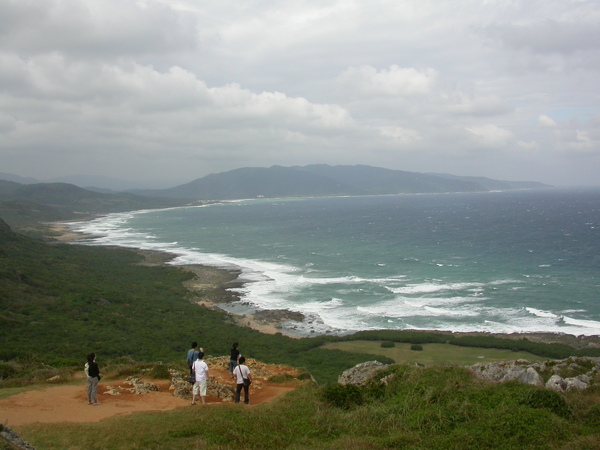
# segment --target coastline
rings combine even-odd
[[[240,297],[228,289],[244,284],[237,279],[241,272],[197,264],[177,265],[168,264],[176,255],[161,251],[129,248],[133,251],[143,256],[144,260],[139,264],[151,266],[165,266],[176,267],[193,274],[193,278],[183,284],[192,294],[198,296],[194,301],[198,306],[220,311],[229,315],[236,324],[241,327],[249,327],[264,334],[282,334],[291,338],[309,337],[304,334],[295,334],[286,330],[282,327],[282,323],[290,320],[301,321],[304,317],[301,313],[285,310],[258,311],[244,314],[235,314],[221,306],[233,304],[240,301]],[[51,231],[50,237],[58,243],[73,244],[86,240],[89,236],[84,233],[72,231],[65,222],[47,223]]]
[[[216,310],[228,314],[239,327],[248,327],[265,334],[281,334],[291,338],[300,338],[314,336],[305,332],[294,332],[294,328],[286,328],[283,324],[291,322],[301,322],[305,317],[302,313],[286,310],[256,310],[252,308],[240,308],[253,310],[249,312],[232,312],[233,306],[238,305],[243,306],[242,298],[229,289],[245,284],[238,278],[241,272],[197,264],[174,265],[168,263],[177,256],[164,251],[133,248],[131,250],[143,256],[144,260],[139,264],[155,266],[161,265],[179,268],[193,274],[193,278],[185,282],[184,286],[197,297],[194,301],[198,306]],[[500,333],[478,332],[462,332],[424,329],[415,331],[430,332],[448,335],[465,336],[489,336],[510,339],[527,339],[534,342],[563,344],[576,348],[595,347],[600,349],[600,335],[583,335],[577,336],[570,334],[546,332],[526,332]],[[47,224],[52,233],[49,237],[59,243],[76,243],[88,239],[89,235],[71,230],[65,222],[56,222]]]

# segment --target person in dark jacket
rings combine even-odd
[[[87,389],[88,405],[98,405],[97,397],[97,393],[98,383],[100,379],[100,373],[98,365],[96,362],[96,357],[95,353],[92,353],[87,356],[88,361],[88,365],[87,372],[88,376],[87,381]]]
[[[239,353],[238,346],[239,346],[238,342],[234,342],[232,345],[230,357],[229,367],[229,371],[232,375],[232,378],[236,377],[233,373],[233,371],[237,365],[238,364],[238,360],[240,356],[240,351]]]

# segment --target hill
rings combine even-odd
[[[38,223],[63,220],[82,219],[88,218],[94,215],[135,210],[179,206],[185,204],[185,200],[177,199],[155,198],[127,193],[100,193],[81,188],[74,185],[63,183],[40,183],[23,185],[12,181],[0,180],[0,217],[16,229],[33,234],[40,234]]]
[[[542,188],[551,186],[532,182],[514,182],[474,177],[462,177],[451,175],[428,174],[386,169],[363,165],[349,166],[310,165],[290,167],[274,166],[268,168],[242,168],[230,171],[206,176],[185,184],[164,190],[141,190],[129,191],[137,194],[158,197],[210,200],[253,198],[324,196],[402,194],[464,192],[480,192],[502,189]]]

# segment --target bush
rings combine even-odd
[[[423,351],[423,349],[422,345],[417,344],[413,344],[412,346],[411,344],[411,350],[416,351]]]
[[[149,372],[149,376],[154,379],[163,379],[167,380],[171,379],[171,374],[170,374],[168,366],[160,364],[159,365],[155,365]]]
[[[520,403],[536,409],[546,409],[555,414],[561,417],[568,418],[573,414],[571,408],[562,395],[554,391],[546,389],[538,389],[530,392]]]
[[[17,373],[17,371],[11,364],[7,363],[0,363],[0,379],[4,379],[9,378]]]
[[[585,421],[589,426],[596,427],[600,427],[600,404],[594,404],[585,415]]]
[[[362,389],[355,385],[350,384],[344,385],[337,384],[335,385],[329,385],[323,389],[323,396],[326,401],[334,406],[344,409],[349,409],[355,406],[363,404],[364,400]]]
[[[381,343],[381,348],[393,348],[395,347],[395,343],[391,341],[384,341],[382,342]]]

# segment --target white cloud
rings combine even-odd
[[[403,68],[396,65],[392,65],[387,69],[378,70],[372,66],[350,67],[346,69],[337,77],[335,81],[345,87],[349,95],[355,95],[394,96],[406,96],[421,95],[429,93],[435,83],[436,73],[433,69],[429,68],[422,70],[418,70],[414,68]]]
[[[0,3],[0,154],[3,170],[26,176],[42,177],[94,172],[107,176],[169,179],[183,182],[209,173],[239,167],[319,163],[344,164],[362,163],[413,171],[439,171],[513,179],[535,174],[525,169],[536,167],[538,180],[548,182],[567,173],[573,182],[597,183],[600,148],[600,75],[600,5],[595,1],[532,0],[528,2],[455,0],[447,3],[423,0],[357,2],[337,0],[202,2],[194,0],[9,0]]]
[[[553,119],[546,115],[540,115],[538,118],[538,122],[542,127],[547,128],[553,128],[557,127],[557,124]]]
[[[514,139],[514,134],[510,131],[493,124],[486,124],[482,125],[477,125],[464,128],[475,137],[476,141],[486,146],[495,147],[501,147],[506,145]]]
[[[399,142],[403,144],[409,144],[416,143],[422,139],[417,131],[395,126],[385,126],[383,127],[379,127],[378,129],[381,135]]]

